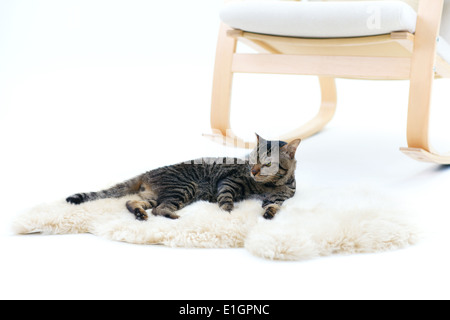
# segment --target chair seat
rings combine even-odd
[[[411,33],[415,33],[417,17],[415,10],[407,4],[401,1],[368,1],[346,2],[295,2],[270,0],[272,1],[249,1],[229,3],[221,10],[220,17],[224,23],[234,28],[249,32],[279,36],[306,38],[339,38],[372,36],[386,34],[399,31],[407,31]],[[437,47],[437,53],[450,65],[450,45],[448,39],[450,31],[441,27],[448,38],[440,37]],[[444,12],[443,22],[450,19],[450,10]]]
[[[414,9],[402,1],[369,1],[347,2],[297,2],[275,1],[244,1],[225,5],[221,12],[221,18],[224,23],[236,29],[240,29],[249,32],[281,36],[309,38],[336,38],[370,36],[385,34],[398,31],[407,31],[414,34],[416,25],[417,15]]]

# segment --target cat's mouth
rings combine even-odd
[[[275,168],[277,167],[273,166],[268,167],[259,165],[254,165],[250,171],[250,173],[251,177],[257,182],[265,183],[268,182],[272,181],[274,177],[277,174],[273,171],[277,169]]]
[[[258,182],[266,182],[268,180],[268,176],[263,176],[259,174],[261,173],[256,174],[256,175],[251,172],[250,174],[255,181]]]

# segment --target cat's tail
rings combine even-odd
[[[143,175],[134,178],[118,184],[108,189],[103,190],[98,192],[82,193],[76,194],[71,196],[66,199],[67,202],[73,204],[78,205],[85,202],[108,198],[120,198],[129,195],[136,194],[139,192],[143,182]]]

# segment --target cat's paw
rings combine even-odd
[[[152,214],[156,216],[162,216],[171,219],[178,219],[179,217],[175,212],[168,208],[162,206],[158,206],[160,207],[157,207],[152,210]]]
[[[224,203],[220,205],[220,209],[221,209],[229,213],[231,213],[234,209],[234,204],[232,203]]]
[[[138,208],[136,208],[133,212],[136,218],[136,220],[142,221],[146,221],[148,220],[148,216],[144,209]]]
[[[280,206],[276,204],[270,204],[262,208],[266,209],[265,210],[265,212],[263,216],[265,219],[270,220],[274,218],[277,213],[280,209]]]
[[[273,213],[271,213],[267,211],[266,211],[263,216],[264,219],[269,220],[273,219],[274,217],[275,216],[271,214]]]
[[[67,198],[66,201],[67,202],[71,204],[78,205],[85,202],[86,201],[85,196],[86,195],[80,194],[76,194]]]
[[[175,220],[180,218],[177,214],[173,213],[170,213],[166,214],[163,216],[169,219]]]
[[[274,218],[276,213],[277,213],[277,210],[275,208],[271,207],[270,206],[267,210],[266,208],[265,214],[264,212],[263,218],[267,220],[270,220]]]

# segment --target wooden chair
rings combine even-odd
[[[221,25],[217,49],[213,85],[211,116],[212,136],[229,145],[251,148],[256,144],[241,139],[232,132],[230,121],[230,108],[233,73],[257,73],[311,75],[318,75],[322,94],[322,102],[317,116],[301,127],[280,137],[280,139],[289,142],[298,138],[304,139],[317,133],[332,119],[335,112],[337,100],[335,78],[372,79],[382,79],[387,80],[410,79],[409,105],[407,123],[407,148],[400,148],[402,152],[416,160],[450,165],[450,156],[438,154],[431,147],[429,141],[429,120],[432,85],[435,78],[450,77],[450,66],[436,51],[444,0],[420,0],[415,33],[403,32],[364,37],[342,38],[295,38],[253,33],[234,29],[224,24]],[[259,53],[251,54],[235,53],[238,40],[256,49]]]

